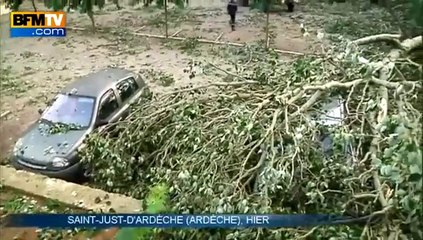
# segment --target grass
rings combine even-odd
[[[149,78],[149,81],[159,84],[159,85],[164,87],[171,86],[175,81],[173,75],[165,73],[165,72],[153,70],[154,69],[148,69],[150,70],[145,70],[143,73],[148,80]]]
[[[163,46],[168,49],[173,50],[179,50],[179,51],[188,55],[194,56],[198,56],[202,55],[202,52],[198,45],[200,44],[197,37],[188,37],[182,41],[168,40],[165,39],[161,40],[162,46]]]
[[[0,184],[0,217],[2,218],[9,214],[20,213],[28,214],[41,213],[80,213],[85,211],[80,209],[76,209],[51,199],[44,199],[26,194],[22,192],[2,186]],[[91,229],[71,229],[67,230],[45,229],[36,229],[37,239],[70,239],[76,236],[82,235],[86,238],[90,238],[97,234],[99,230]],[[7,231],[7,228],[0,231]]]
[[[169,28],[173,27],[177,27],[181,25],[182,23],[190,21],[191,22],[195,22],[199,20],[191,13],[193,12],[186,9],[174,8],[172,8],[168,10],[168,18]],[[152,15],[146,19],[145,25],[147,25],[154,28],[160,28],[158,27],[164,28],[166,22],[165,21],[165,16],[164,11],[161,11],[157,13]]]
[[[326,22],[324,28],[327,33],[334,34],[338,34],[342,35],[346,37],[358,38],[374,34],[379,34],[388,32],[392,32],[396,28],[388,22],[384,20],[385,15],[381,12],[373,12],[381,16],[377,21],[373,19],[372,21],[368,20],[371,18],[366,14],[347,15],[349,17],[341,16],[335,16],[330,20]]]
[[[17,77],[12,74],[11,66],[5,67],[4,69],[3,65],[0,71],[0,93],[5,96],[15,95],[19,95],[27,91],[29,87],[27,83],[20,81]]]

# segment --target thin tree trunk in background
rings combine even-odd
[[[90,19],[92,24],[92,28],[95,33],[96,30],[94,16],[93,12],[92,10],[88,10],[87,12],[87,16],[88,15]]]
[[[37,12],[37,9],[35,4],[35,0],[31,0],[32,4],[33,7],[35,12]]]
[[[121,8],[119,4],[119,0],[113,0],[113,2],[119,11]]]
[[[266,16],[266,28],[265,26],[266,38],[265,36],[266,49],[270,48],[269,47],[269,19],[270,11],[270,6],[268,6],[269,9],[267,9]]]
[[[167,0],[164,0],[165,16],[165,35],[167,39],[168,37],[168,13],[167,4]]]
[[[387,7],[388,1],[386,0],[379,0],[378,2],[379,6],[386,7]]]
[[[127,0],[125,1],[126,5],[131,6],[135,6],[135,5],[137,1],[133,0]],[[114,2],[116,2],[115,0]]]

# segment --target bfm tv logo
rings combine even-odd
[[[66,37],[66,16],[64,12],[10,12],[10,36],[13,37]]]

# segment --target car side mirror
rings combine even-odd
[[[44,111],[42,110],[44,109],[39,108],[38,111],[39,114],[42,115]]]

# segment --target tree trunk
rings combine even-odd
[[[37,9],[35,4],[35,0],[31,0],[32,4],[33,7],[35,12],[37,12]]]
[[[113,0],[113,2],[119,11],[121,8],[119,4],[119,0]]]
[[[265,39],[266,49],[270,48],[269,47],[269,22],[270,10],[270,6],[268,6],[268,8],[266,12],[266,25],[265,29],[266,35]]]
[[[388,1],[389,0],[378,0],[378,5],[383,7],[387,7]]]
[[[134,6],[135,5],[137,1],[135,0],[126,0],[125,3],[126,5],[130,6]]]
[[[167,39],[168,37],[168,13],[167,4],[167,0],[164,0],[165,16],[165,35]]]
[[[90,10],[88,10],[87,12],[87,16],[88,15],[90,19],[92,24],[92,28],[95,33],[96,30],[94,18],[93,12]]]

